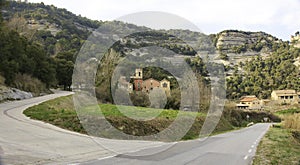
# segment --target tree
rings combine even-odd
[[[56,61],[57,65],[56,72],[57,73],[56,76],[59,85],[63,85],[64,86],[64,90],[70,90],[70,89],[72,82],[72,78],[74,66],[74,63],[72,61],[68,61],[64,59],[57,59]]]

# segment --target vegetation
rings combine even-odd
[[[19,3],[12,0],[4,9],[3,16],[4,20],[1,32],[1,51],[3,54],[1,57],[0,73],[5,79],[7,85],[14,86],[15,74],[25,74],[38,79],[48,87],[60,85],[69,90],[71,84],[72,68],[80,48],[91,32],[100,26],[104,26],[108,33],[117,33],[126,32],[130,33],[133,30],[145,32],[132,34],[124,38],[124,43],[119,42],[115,43],[107,53],[108,56],[115,56],[108,58],[100,63],[108,62],[102,66],[110,69],[103,75],[111,75],[116,65],[127,53],[138,50],[137,54],[150,53],[148,52],[143,52],[143,47],[156,46],[170,50],[178,54],[186,55],[192,57],[186,61],[198,75],[201,88],[207,88],[210,83],[203,78],[207,75],[206,67],[202,61],[193,57],[198,51],[206,51],[214,54],[217,40],[222,33],[227,33],[238,32],[244,35],[255,35],[249,32],[230,30],[224,31],[218,34],[207,36],[201,33],[193,32],[186,30],[167,30],[154,31],[150,29],[116,21],[110,22],[93,21],[83,17],[75,15],[65,9],[61,9],[41,3]],[[271,54],[269,58],[263,59],[260,55],[249,61],[233,67],[235,74],[227,80],[227,97],[230,99],[236,99],[243,95],[254,94],[262,98],[267,98],[273,89],[299,89],[299,79],[297,79],[299,72],[293,64],[295,58],[299,56],[300,50],[291,46],[286,42],[280,42],[274,37],[262,32],[255,34],[257,41],[231,48],[234,53],[240,53],[246,51],[254,51],[259,52],[264,49],[270,50]],[[111,76],[97,76],[97,95],[105,95],[103,102],[113,102],[110,93],[110,85],[107,79]],[[228,56],[226,52],[221,52],[219,59],[228,60]],[[104,45],[98,46],[91,44],[91,51],[96,50]],[[94,57],[98,58],[99,54],[91,56],[87,54],[86,60]],[[157,76],[158,79],[166,76],[161,71]],[[146,75],[156,75],[154,70],[150,70]],[[173,67],[172,65],[165,63],[164,66]],[[147,60],[141,56],[141,62]],[[176,83],[172,82],[174,89],[176,88]],[[225,67],[227,72],[232,67]],[[130,66],[132,68],[138,66],[139,64]],[[104,40],[99,43],[107,43],[105,39]],[[103,72],[100,68],[97,72]],[[19,48],[12,52],[15,47]],[[243,72],[237,69],[241,68]]]
[[[42,3],[38,4],[32,3],[21,3],[14,1],[7,3],[1,0],[1,5],[8,4],[4,7],[3,18],[1,15],[0,44],[1,55],[0,58],[0,73],[5,79],[5,85],[16,87],[26,91],[32,92],[38,95],[36,88],[40,88],[45,92],[47,88],[62,85],[66,89],[70,89],[73,68],[77,53],[84,41],[90,33],[89,28],[96,28],[102,23],[98,21],[93,21],[73,14],[64,9],[59,9],[53,6],[47,6]],[[38,80],[24,82],[18,81],[24,77]],[[79,23],[87,28],[83,29],[75,24]]]
[[[298,165],[300,162],[300,109],[289,109],[285,110],[282,110],[275,113],[280,116],[283,120],[281,124],[277,124],[272,127],[265,136],[262,140],[258,147],[257,151],[257,155],[254,160],[254,164],[260,164],[258,165],[265,164],[293,164]]]
[[[291,115],[287,115],[284,119],[283,125],[285,128],[293,130],[294,132],[297,132],[298,131],[300,135],[300,114],[298,113]],[[294,133],[296,134],[298,133]]]
[[[39,79],[41,82],[45,83],[48,88],[55,83],[55,72],[54,61],[48,56],[46,54],[42,48],[38,44],[28,41],[25,37],[21,36],[16,32],[12,30],[6,29],[5,27],[0,29],[0,48],[1,52],[0,61],[0,73],[5,79],[5,84],[11,86],[15,86],[22,87],[22,85],[17,85],[16,78],[18,74],[24,75],[25,74],[31,77]]]
[[[253,162],[254,165],[270,165],[285,164],[298,165],[300,162],[300,142],[299,137],[297,141],[293,136],[292,132],[287,129],[281,128],[281,126],[275,126],[277,127],[270,128],[270,129],[264,137],[260,143],[257,150],[255,158]]]
[[[77,113],[88,115],[87,120],[92,121],[87,124],[97,124],[99,117],[104,116],[114,127],[127,134],[139,136],[149,135],[157,133],[169,126],[174,120],[177,117],[178,111],[174,110],[158,109],[138,107],[134,108],[129,106],[121,106],[122,110],[126,111],[126,114],[130,114],[139,117],[147,117],[154,114],[160,114],[155,118],[148,121],[140,121],[129,118],[119,111],[116,105],[108,104],[99,104],[102,113],[93,109],[87,108]],[[41,120],[69,130],[86,133],[77,116],[73,103],[72,96],[68,96],[59,98],[39,104],[24,111],[24,114],[33,119]],[[250,122],[260,122],[264,117],[268,117],[275,121],[279,121],[279,119],[270,114],[259,112],[246,112],[233,110],[229,107],[227,107],[221,118],[216,128],[215,133],[233,129],[237,127],[241,127],[245,126]],[[197,116],[195,121],[191,128],[183,139],[193,139],[198,137],[201,128],[206,116],[206,113],[192,112],[184,112],[184,115],[195,115]],[[251,121],[247,121],[247,115],[250,116]]]
[[[227,79],[227,97],[231,99],[236,99],[242,96],[247,95],[255,95],[261,98],[268,98],[273,90],[287,89],[291,89],[300,90],[299,70],[293,63],[295,58],[300,57],[300,49],[293,47],[285,43],[275,45],[276,51],[271,54],[268,58],[264,59],[260,56],[258,56],[240,66],[244,69],[244,73],[240,73],[237,69],[239,67],[235,67],[234,75]]]

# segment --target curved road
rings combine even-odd
[[[60,92],[55,94],[19,101],[0,104],[0,161],[4,164],[77,164],[103,165],[120,164],[124,165],[128,164],[132,165],[149,164],[208,164],[235,164],[239,165],[246,164],[250,164],[255,153],[256,147],[262,137],[266,132],[271,124],[258,124],[248,128],[228,133],[210,137],[205,140],[201,139],[186,142],[172,143],[137,141],[113,140],[92,137],[69,131],[38,121],[32,120],[23,115],[23,111],[27,108],[45,101],[62,96],[70,95],[70,92]],[[151,155],[149,156],[137,156],[139,155]]]
[[[206,139],[202,139],[184,142],[180,142],[174,145],[167,150],[148,156],[129,156],[124,154],[120,154],[116,156],[111,158],[94,161],[86,162],[85,165],[112,165],[110,164],[119,165],[164,165],[168,164],[177,165],[240,165],[246,165],[251,164],[256,151],[256,148],[260,140],[264,135],[269,128],[270,124],[265,123],[263,124],[257,124],[251,127],[231,132],[210,137]],[[159,151],[161,147],[154,147],[154,148],[143,150],[130,155],[145,155],[145,153],[149,153],[155,151]]]
[[[65,130],[43,122],[32,120],[23,115],[23,111],[27,108],[45,101],[53,99],[62,96],[70,95],[70,92],[60,92],[55,94],[19,101],[0,104],[0,164],[11,164],[15,165],[20,164],[71,164],[89,161],[90,160],[94,160],[116,155],[116,153],[123,153],[135,151],[152,146],[159,146],[163,144],[159,142],[129,141],[111,140],[98,138],[94,138],[84,135]],[[105,146],[109,146],[110,150],[106,149]],[[101,142],[100,144],[96,142]]]

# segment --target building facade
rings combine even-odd
[[[254,110],[258,110],[262,109],[262,104],[260,100],[254,95],[250,95],[252,96],[245,96],[241,97],[239,103],[235,106],[239,109]]]
[[[160,82],[152,78],[150,78],[148,79],[143,81],[143,91],[148,93],[155,88],[160,88]]]
[[[168,96],[170,95],[170,81],[166,80],[168,79],[164,79],[160,81],[159,81],[153,78],[148,78],[150,79],[143,80],[143,70],[139,68],[135,70],[135,75],[130,77],[133,81],[134,90],[137,91],[141,91],[146,93],[150,93],[154,88],[158,88],[163,89]]]
[[[271,98],[274,102],[275,100],[277,104],[298,104],[300,96],[300,93],[298,93],[294,90],[276,90],[271,93]]]

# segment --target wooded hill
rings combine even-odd
[[[203,59],[225,64],[225,69],[228,74],[227,83],[227,98],[236,99],[243,95],[254,94],[262,98],[267,98],[272,90],[289,88],[299,90],[299,72],[298,68],[295,64],[300,53],[299,49],[295,48],[288,43],[283,41],[263,32],[245,32],[234,30],[229,30],[221,32],[217,34],[206,35],[202,33],[185,30],[165,30],[155,31],[148,28],[115,21],[109,22],[91,20],[82,16],[78,16],[66,10],[40,3],[19,3],[11,0],[7,5],[2,8],[2,17],[0,33],[0,47],[1,51],[0,62],[0,75],[5,78],[5,84],[9,86],[14,86],[27,91],[33,91],[44,84],[45,88],[54,87],[61,85],[67,89],[71,85],[74,63],[80,49],[90,34],[100,26],[105,24],[112,33],[119,33],[125,30],[129,31],[147,31],[129,36],[124,44],[116,43],[110,48],[115,51],[110,51],[123,57],[126,53],[136,51],[138,55],[148,52],[140,52],[140,48],[146,46],[158,46],[172,51],[176,54],[181,55],[186,59],[188,63],[199,76],[202,81],[208,76]],[[101,82],[105,82],[107,77],[99,76],[97,82],[98,86]],[[25,76],[30,78],[35,81],[22,82]],[[102,92],[109,90],[109,85],[102,89],[97,89]],[[209,86],[209,80],[205,82],[205,86]],[[5,1],[1,0],[1,7]],[[134,43],[129,41],[133,40],[138,41]],[[158,40],[163,42],[157,43]],[[146,43],[150,45],[142,45]]]

